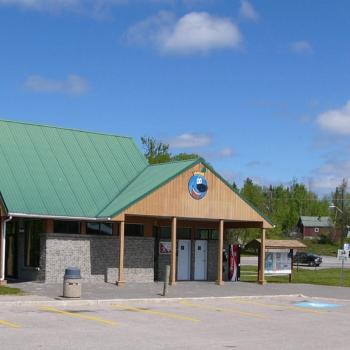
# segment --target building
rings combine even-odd
[[[326,237],[333,237],[334,229],[334,225],[332,220],[330,217],[312,216],[300,216],[297,225],[297,230],[301,235],[302,238],[305,239],[319,238],[323,236]]]
[[[269,221],[235,192],[229,184],[202,159],[154,165],[149,164],[131,138],[8,121],[0,121],[0,165],[1,249],[0,267],[2,284],[8,278],[61,282],[66,266],[80,267],[83,280],[115,282],[120,286],[129,281],[150,282],[162,278],[166,264],[171,264],[171,284],[178,280],[207,280],[222,283],[222,255],[225,230],[231,228],[260,228],[263,242],[265,241],[265,230],[272,227]],[[263,283],[263,270],[260,278]]]

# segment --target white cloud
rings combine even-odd
[[[170,146],[176,148],[195,148],[207,146],[212,142],[212,137],[206,134],[205,134],[184,133],[169,141]]]
[[[259,14],[255,9],[251,3],[246,0],[241,0],[241,5],[239,11],[240,16],[248,20],[255,21],[255,22],[259,20],[260,15]]]
[[[116,5],[127,4],[130,0],[0,0],[0,6],[12,6],[17,7],[21,9],[34,11],[54,13],[59,13],[67,11],[75,13],[81,15],[86,15],[91,16],[97,18],[104,18],[110,8]]]
[[[38,92],[53,93],[62,93],[72,95],[81,95],[85,93],[89,90],[89,85],[87,81],[83,78],[77,75],[70,75],[64,80],[56,80],[48,79],[44,77],[37,75],[33,75],[28,77],[25,81],[23,85],[27,90]]]
[[[222,158],[229,158],[234,156],[235,155],[235,151],[231,148],[230,147],[226,147],[218,151],[218,156]]]
[[[313,50],[311,45],[308,41],[302,40],[304,41],[298,41],[290,43],[289,46],[290,51],[297,54],[309,54],[313,52]]]
[[[167,12],[161,12],[157,15],[136,24],[130,28],[127,34],[128,43],[142,45],[152,45],[157,48],[160,52],[171,54],[178,54],[182,55],[198,53],[205,53],[217,49],[230,49],[237,48],[243,39],[238,27],[230,19],[221,17],[212,16],[205,12],[191,12],[178,19],[171,13]]]
[[[318,168],[313,171],[313,175],[310,180],[311,185],[313,189],[318,192],[324,193],[334,191],[336,187],[340,185],[341,182],[344,178],[349,180],[350,168],[350,159],[331,159]]]
[[[317,117],[316,122],[320,128],[334,134],[345,135],[350,135],[350,99],[344,107],[327,111],[321,114]]]

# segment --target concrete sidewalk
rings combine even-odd
[[[168,288],[167,298],[197,298],[253,296],[301,295],[309,297],[329,298],[350,300],[350,288],[311,285],[307,284],[285,284],[271,283],[263,286],[253,283],[240,282],[232,283],[227,282],[222,286],[218,286],[214,283],[210,282],[177,282],[177,285]],[[162,298],[163,282],[155,283],[144,284],[138,283],[128,284],[121,288],[113,284],[105,283],[83,283],[82,288],[82,297],[80,301],[104,301],[119,299],[151,299]],[[26,304],[49,301],[68,300],[72,299],[62,298],[62,284],[49,284],[34,282],[25,282],[21,283],[12,283],[8,285],[11,287],[19,287],[25,294],[21,296],[0,296],[0,305],[3,303]]]

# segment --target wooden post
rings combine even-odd
[[[171,270],[170,281],[170,285],[175,285],[176,283],[176,244],[177,218],[175,217],[172,218],[171,229],[171,255]]]
[[[223,283],[223,246],[224,226],[224,220],[220,220],[219,225],[218,245],[218,258],[217,269],[218,267],[217,274],[217,279],[216,283],[219,285],[222,285]]]
[[[4,285],[8,282],[5,279],[5,237],[3,236],[4,234],[4,225],[1,215],[0,217],[0,285]]]
[[[118,278],[117,285],[121,287],[125,285],[124,274],[124,260],[125,242],[124,238],[125,230],[125,221],[121,221],[119,227],[119,265]]]
[[[260,250],[260,254],[259,261],[260,259],[259,272],[259,284],[265,285],[264,284],[266,283],[265,278],[265,246],[266,232],[265,228],[262,228],[261,231],[261,239]]]

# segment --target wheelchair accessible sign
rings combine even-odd
[[[338,249],[337,259],[340,261],[347,261],[349,258],[349,250],[343,249]]]

